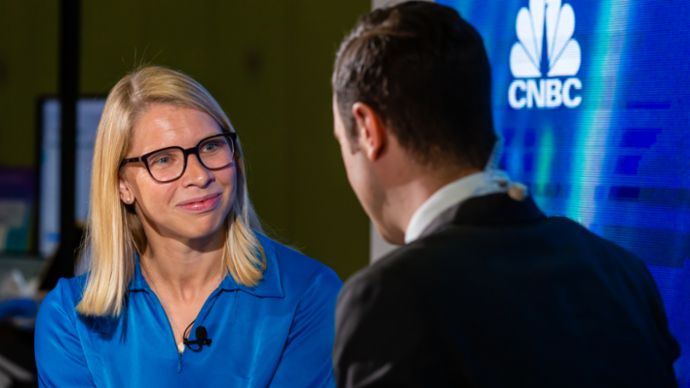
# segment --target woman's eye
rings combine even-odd
[[[212,152],[217,150],[222,147],[222,142],[220,141],[211,141],[202,145],[202,152]]]
[[[165,154],[161,155],[156,155],[152,156],[149,160],[149,164],[152,165],[159,166],[163,166],[168,165],[174,162],[174,156],[169,154]]]

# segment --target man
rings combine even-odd
[[[333,73],[335,131],[351,186],[381,235],[391,243],[406,244],[349,279],[338,299],[334,361],[338,384],[344,387],[384,386],[561,387],[667,387],[676,385],[672,364],[680,349],[669,332],[663,306],[653,279],[641,261],[616,245],[593,234],[566,218],[545,216],[523,190],[487,169],[496,140],[491,115],[489,63],[479,34],[452,9],[428,2],[412,2],[372,12],[361,20],[339,48]]]

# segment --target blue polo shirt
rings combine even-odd
[[[240,285],[228,274],[217,289],[209,296],[198,315],[190,336],[193,340],[196,326],[204,326],[212,343],[197,352],[187,349],[180,354],[163,308],[141,273],[138,261],[123,313],[117,318],[88,318],[77,313],[75,308],[80,300],[85,282],[85,276],[61,280],[42,302],[36,323],[35,347],[40,385],[48,387],[195,387],[310,387],[333,386],[331,354],[334,335],[334,314],[336,297],[342,283],[334,272],[320,263],[263,236],[258,235],[267,258],[267,267],[261,282],[253,288]]]

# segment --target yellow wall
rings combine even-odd
[[[329,1],[307,0],[277,1],[216,1],[151,0],[87,1],[82,3],[81,90],[83,94],[106,95],[109,89],[126,71],[141,63],[161,64],[187,72],[207,87],[229,114],[243,142],[247,156],[250,193],[269,233],[329,265],[345,278],[366,264],[368,253],[368,223],[347,183],[332,130],[330,76],[334,53],[340,40],[361,13],[369,11],[369,0]],[[58,1],[18,0],[0,0],[0,165],[22,166],[33,165],[35,160],[35,101],[38,96],[57,93],[58,40]]]

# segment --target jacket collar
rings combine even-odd
[[[531,197],[527,197],[521,200],[514,199],[505,193],[498,193],[483,196],[473,197],[454,206],[445,211],[434,220],[422,233],[420,237],[424,237],[437,231],[447,225],[468,226],[504,226],[537,221],[547,218],[537,206]]]
[[[273,245],[275,243],[266,237],[260,234],[255,232],[259,243],[262,247],[266,258],[266,268],[260,281],[257,285],[252,287],[243,285],[237,283],[230,273],[227,274],[219,286],[219,290],[228,291],[242,291],[257,297],[265,297],[280,298],[284,297],[283,287],[281,282],[279,265]],[[139,291],[152,292],[151,288],[142,274],[139,255],[134,257],[135,263],[135,268],[133,277],[128,287],[129,291]]]

